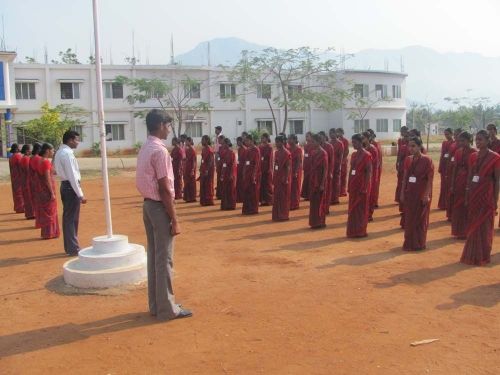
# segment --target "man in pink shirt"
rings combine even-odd
[[[192,316],[192,312],[176,304],[172,286],[173,252],[173,237],[180,233],[180,228],[177,218],[174,204],[175,194],[172,161],[167,149],[162,140],[166,140],[171,129],[172,118],[162,111],[154,109],[149,112],[146,117],[146,124],[149,135],[146,142],[140,149],[137,160],[136,179],[136,187],[144,198],[143,217],[147,238],[148,297],[150,313],[161,320],[167,320]]]

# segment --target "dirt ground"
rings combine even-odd
[[[497,229],[491,266],[480,268],[458,264],[464,242],[453,240],[443,212],[432,209],[427,251],[410,254],[401,250],[403,238],[397,207],[393,202],[395,178],[391,164],[384,170],[381,203],[369,228],[369,238],[353,240],[345,239],[346,198],[327,219],[327,229],[312,232],[307,225],[308,203],[292,213],[290,222],[271,223],[270,207],[263,208],[258,216],[242,217],[239,211],[221,212],[219,208],[180,203],[177,207],[183,231],[175,242],[175,289],[177,300],[195,312],[193,318],[158,324],[147,312],[147,295],[144,287],[110,295],[85,295],[70,293],[61,287],[62,264],[68,259],[63,254],[62,239],[42,241],[30,222],[12,212],[10,184],[0,183],[0,374],[250,374],[259,373],[282,374],[497,374],[500,367],[500,256]],[[145,244],[141,200],[135,189],[133,172],[111,177],[111,187],[114,233],[129,235],[130,242]],[[94,179],[82,182],[89,203],[82,207],[80,238],[83,246],[90,246],[91,237],[105,233],[100,180]],[[411,342],[436,338],[440,341],[411,348]]]

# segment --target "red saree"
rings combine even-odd
[[[58,223],[57,204],[57,200],[51,196],[51,192],[45,180],[47,172],[50,172],[50,181],[49,181],[55,196],[55,184],[50,160],[42,158],[38,169],[40,181],[40,190],[38,202],[39,206],[39,222],[41,229],[41,237],[44,239],[59,238],[60,232]]]
[[[237,180],[236,184],[237,196],[237,202],[241,203],[243,200],[244,189],[243,182],[243,173],[245,161],[245,157],[246,147],[242,146],[238,148],[237,174]]]
[[[215,161],[215,177],[216,181],[215,190],[215,195],[216,199],[221,199],[221,188],[220,179],[221,175],[222,163],[221,158],[222,160],[223,146],[219,145],[217,153],[214,153]],[[216,137],[216,142],[218,141]]]
[[[214,153],[212,149],[208,146],[204,146],[202,150],[200,172],[200,205],[207,206],[214,205],[214,176],[215,166]]]
[[[367,228],[369,212],[369,205],[371,186],[371,175],[368,179],[366,174],[372,163],[372,155],[367,151],[363,149],[353,152],[351,158],[351,167],[349,175],[348,185],[349,201],[348,211],[347,232],[346,230],[347,237],[363,237],[367,236]]]
[[[329,206],[332,198],[333,175],[335,159],[334,148],[330,143],[326,142],[321,146],[327,154],[328,163],[327,168],[328,172],[327,177],[325,191],[325,201],[326,199],[325,208],[325,214],[329,214],[330,210]]]
[[[292,161],[291,154],[288,150],[284,149],[275,151],[274,158],[274,166],[273,181],[274,191],[272,215],[272,221],[282,221],[289,220],[291,185],[291,167]]]
[[[404,192],[404,227],[405,231],[404,238],[403,250],[409,251],[425,249],[431,202],[424,205],[422,203],[422,199],[425,193],[428,182],[433,180],[434,168],[431,158],[425,155],[421,155],[418,159],[413,156],[408,156],[404,163],[404,168],[407,179],[403,184]]]
[[[448,190],[446,176],[447,167],[447,163],[450,158],[449,151],[452,141],[446,141],[448,140],[442,142],[440,159],[439,162],[438,172],[440,175],[441,184],[440,182],[440,193],[438,203],[438,208],[442,210],[446,210],[446,195]]]
[[[328,183],[328,156],[325,150],[321,146],[316,150],[310,150],[311,164],[309,183],[309,198],[310,202],[309,219],[309,224],[311,228],[320,228],[326,226],[325,218],[329,201],[326,198],[326,187]],[[323,190],[321,189],[321,185],[325,173],[327,174]]]
[[[221,182],[220,180],[221,188],[221,210],[234,210],[236,207],[236,186],[237,170],[236,157],[234,152],[226,146],[220,148],[225,150],[221,154]]]
[[[174,175],[174,181],[175,199],[182,199],[183,187],[183,172],[185,159],[186,157],[185,152],[180,146],[175,146],[172,150],[171,154],[173,171]]]
[[[20,161],[19,166],[19,170],[21,174],[22,183],[22,187],[24,206],[24,211],[26,219],[34,219],[35,216],[32,201],[31,184],[30,157],[25,155]]]
[[[183,170],[183,177],[184,183],[183,198],[185,202],[196,202],[196,175],[197,161],[197,157],[195,149],[191,146],[187,146],[185,149],[186,158],[185,163]]]
[[[298,209],[300,204],[301,190],[302,173],[303,171],[302,167],[303,157],[303,152],[302,148],[297,144],[294,149],[290,149],[291,155],[291,168],[292,172],[291,185],[290,206],[290,210],[294,210]]]
[[[476,153],[476,150],[469,147],[465,148],[459,148],[455,153],[455,180],[453,185],[454,187],[454,199],[451,220],[452,234],[460,239],[466,239],[467,212],[467,208],[465,205],[465,200],[467,180],[470,169],[470,159],[472,155]]]
[[[260,190],[260,172],[261,158],[259,148],[252,146],[247,149],[245,156],[245,163],[243,173],[243,185],[244,189],[243,198],[242,215],[258,214]]]
[[[466,241],[460,261],[460,262],[471,265],[484,265],[490,262],[490,258],[492,247],[494,227],[495,205],[495,170],[500,168],[500,155],[490,150],[485,156],[480,156],[478,152],[470,157],[472,179],[468,196],[468,222],[466,232]]]
[[[40,179],[38,171],[42,158],[38,155],[33,155],[30,160],[30,172],[31,176],[30,181],[31,186],[32,198],[35,220],[35,228],[40,228],[39,219],[39,212],[38,214],[39,206],[38,199],[40,191]]]
[[[9,164],[11,180],[12,191],[14,207],[14,211],[17,213],[24,213],[23,183],[22,179],[22,175],[21,171],[20,162],[22,158],[22,154],[19,152],[15,152],[9,159]]]
[[[349,145],[349,140],[343,137],[338,138],[342,143],[344,148],[343,149],[343,154],[341,168],[341,175],[340,180],[341,178],[340,196],[347,196],[347,177],[348,167]]]
[[[400,199],[401,188],[404,171],[404,162],[407,156],[409,156],[409,152],[407,148],[407,142],[402,138],[398,139],[397,168],[397,185],[395,195],[395,201],[399,203]],[[400,212],[402,212],[402,207],[400,204]]]
[[[344,147],[342,141],[337,140],[331,143],[333,147],[334,153],[333,177],[332,180],[332,191],[330,203],[333,204],[338,204],[341,191],[341,169],[343,161]]]
[[[383,162],[383,155],[381,143],[374,141],[371,144],[376,148],[378,157],[378,161],[377,174],[375,184],[372,189],[373,191],[374,208],[378,207],[379,192],[380,188],[382,170]]]
[[[312,153],[313,149],[311,144],[306,143],[304,146],[303,172],[303,179],[301,193],[301,197],[308,201],[309,198],[309,191],[311,167]]]
[[[269,144],[264,145],[260,145],[259,148],[261,159],[261,172],[260,195],[260,203],[263,205],[271,205],[273,201],[273,187],[272,183],[273,179],[273,147]]]
[[[457,142],[452,141],[449,148],[449,154],[450,158],[446,165],[446,185],[447,190],[446,195],[446,215],[449,221],[451,221],[451,217],[452,213],[454,196],[450,191],[451,181],[453,169],[455,165],[455,160],[454,156],[456,151],[458,147]]]
[[[369,204],[369,220],[373,220],[373,215],[376,204],[376,199],[378,198],[377,187],[379,183],[378,172],[379,174],[379,154],[377,148],[371,143],[366,150],[370,153],[371,157],[372,168],[371,181],[371,186],[369,194],[370,195]]]

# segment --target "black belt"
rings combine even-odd
[[[150,201],[155,202],[162,203],[162,201],[155,200],[148,198],[144,198],[144,201]]]

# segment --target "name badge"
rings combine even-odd
[[[278,170],[278,165],[275,165],[274,169],[277,170]]]
[[[417,180],[415,176],[410,176],[409,178],[409,182],[412,183],[416,183]]]
[[[445,155],[444,153],[444,158],[449,158],[449,154],[447,152]]]
[[[307,153],[304,154],[305,157],[309,157],[309,154]]]
[[[240,164],[239,160],[238,162],[237,160],[237,164]]]
[[[204,160],[202,158],[201,163],[204,163]]]
[[[245,163],[246,165],[250,165],[250,161],[246,161]]]
[[[261,157],[262,162],[264,159],[264,157]]]
[[[217,160],[220,161],[220,157],[217,157]]]
[[[474,175],[472,179],[472,182],[476,182],[475,183],[479,182],[479,177],[478,175]]]
[[[353,169],[351,172],[351,175],[354,175],[352,176],[356,175],[356,170]]]
[[[455,160],[455,158],[453,157],[451,157],[451,161],[454,162]]]
[[[226,163],[222,163],[224,164],[222,165],[224,168],[228,166],[227,165]]]

